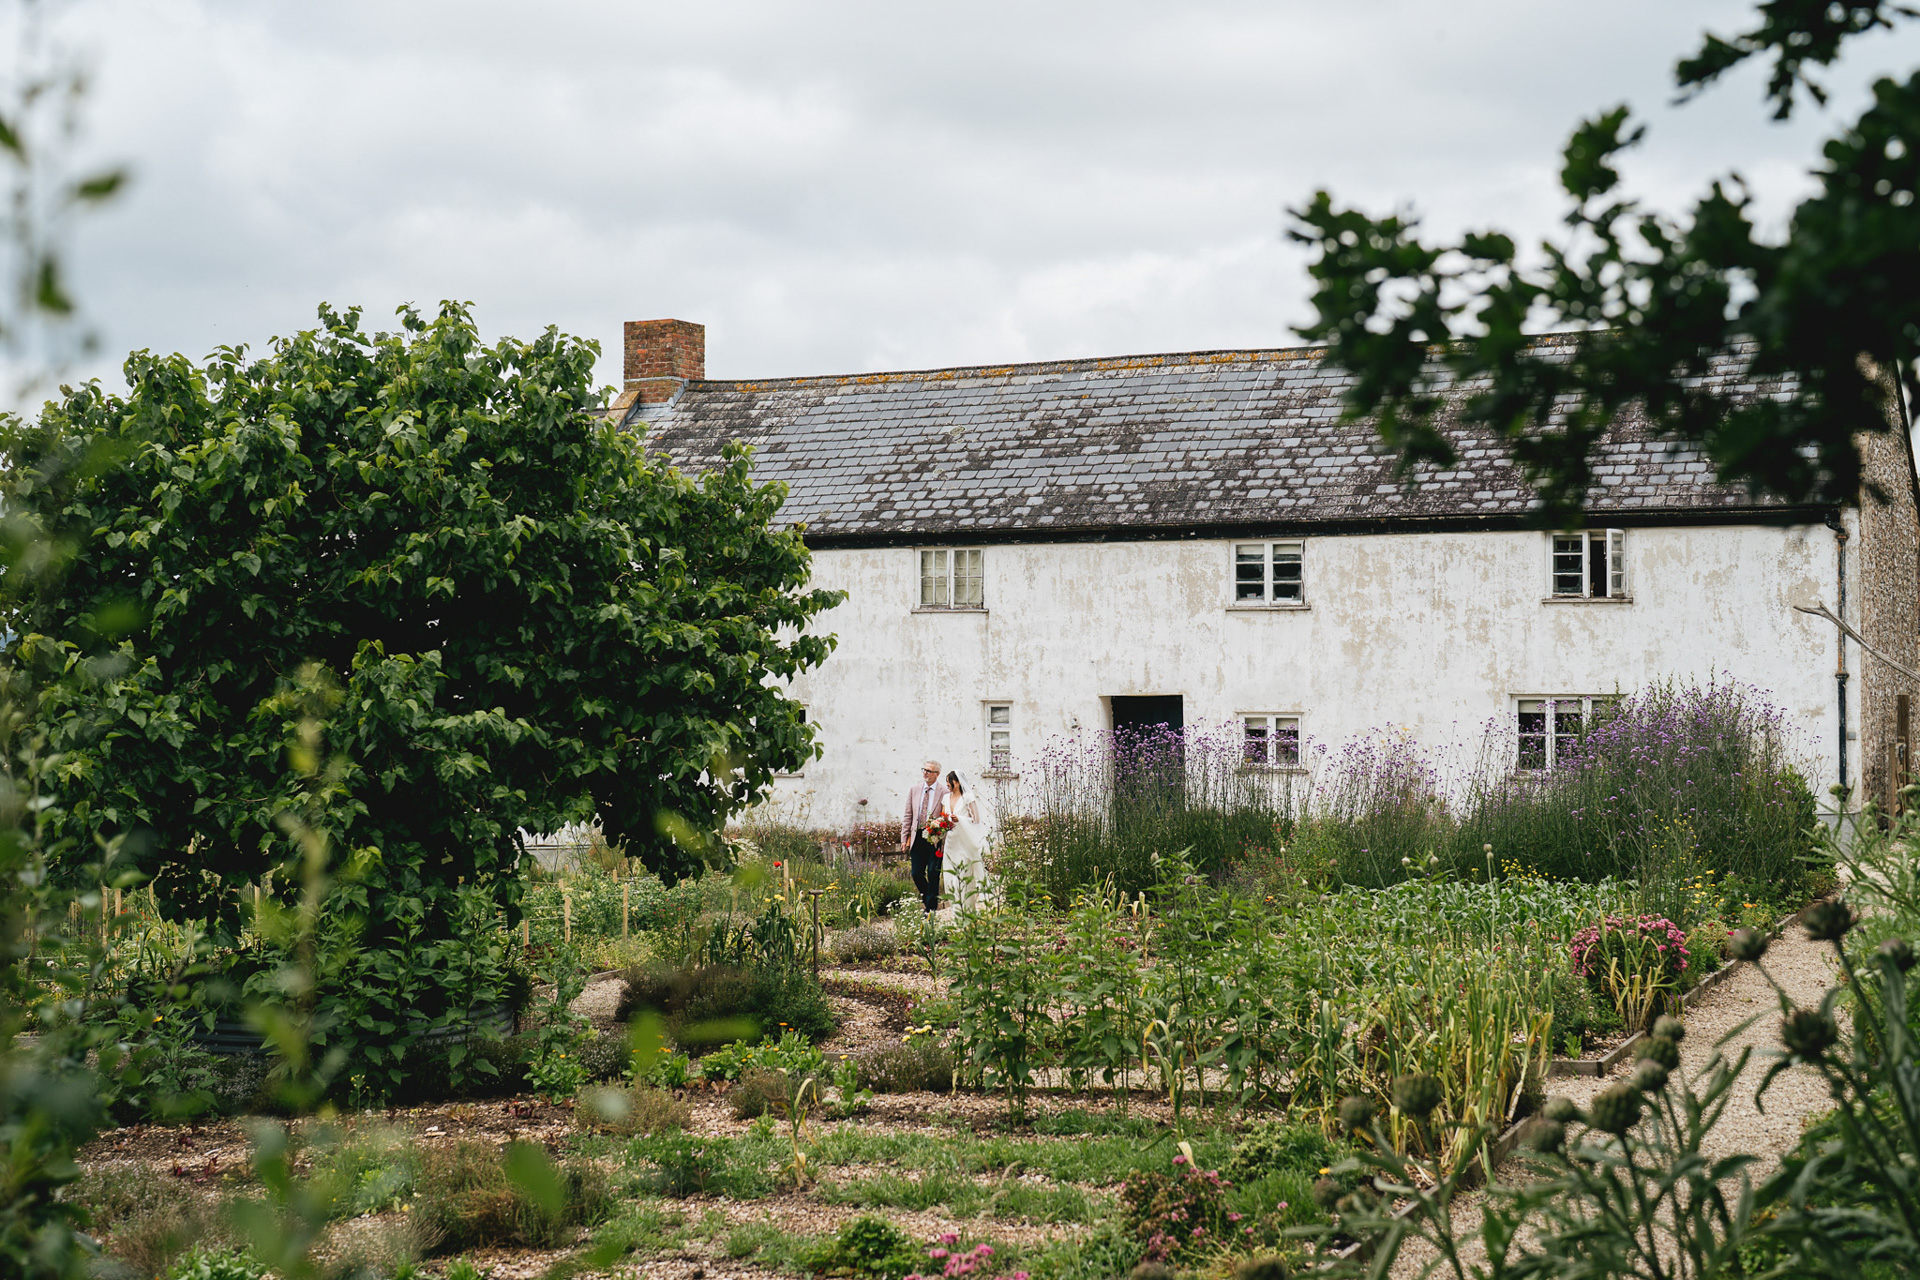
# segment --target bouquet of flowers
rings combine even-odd
[[[935,816],[927,823],[922,832],[927,841],[938,849],[942,844],[946,835],[956,824],[955,818],[950,814],[942,813]]]

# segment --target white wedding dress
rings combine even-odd
[[[996,831],[996,816],[992,805],[981,792],[976,781],[969,775],[961,774],[962,794],[948,793],[942,809],[956,820],[944,843],[943,874],[950,879],[946,886],[957,911],[970,911],[992,902],[992,884],[986,856]]]

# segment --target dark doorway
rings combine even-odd
[[[1147,733],[1163,726],[1175,731],[1181,730],[1184,724],[1182,695],[1159,696],[1116,696],[1111,698],[1112,727],[1116,732]]]
[[[1183,696],[1178,695],[1111,697],[1114,821],[1137,825],[1162,820],[1167,812],[1183,808],[1186,793]]]

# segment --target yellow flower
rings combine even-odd
[[[1331,1174],[1331,1167],[1323,1167],[1319,1170],[1319,1174],[1323,1176]]]

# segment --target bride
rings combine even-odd
[[[991,876],[986,863],[986,851],[996,832],[996,815],[993,807],[970,774],[955,769],[947,774],[948,791],[942,808],[955,821],[944,842],[943,873],[954,878],[953,900],[958,911],[968,911],[988,904],[992,897]]]

